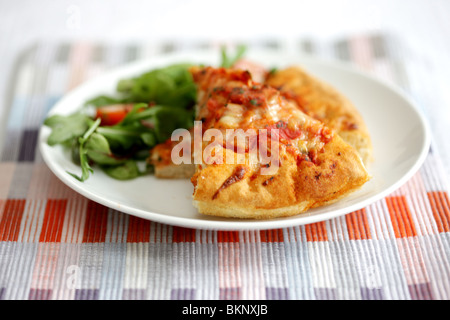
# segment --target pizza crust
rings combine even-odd
[[[269,183],[264,183],[272,177],[260,175],[253,179],[255,169],[248,165],[245,177],[241,180],[220,191],[219,195],[213,199],[214,195],[226,180],[231,176],[236,165],[221,165],[209,166],[199,171],[193,176],[192,180],[195,187],[193,197],[195,207],[203,214],[226,217],[240,218],[264,219],[290,216],[302,213],[312,208],[329,204],[358,189],[370,179],[364,165],[355,151],[337,135],[332,141],[326,145],[323,152],[319,154],[315,164],[305,161],[298,166],[294,158],[288,152],[282,155],[282,164]]]

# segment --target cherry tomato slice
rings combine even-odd
[[[101,119],[101,125],[106,126],[111,126],[116,124],[123,120],[126,115],[133,109],[133,105],[129,104],[117,104],[113,105],[110,105],[97,108],[96,117]]]

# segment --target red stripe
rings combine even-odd
[[[260,232],[260,236],[261,242],[283,242],[284,240],[283,232],[282,229],[272,229],[270,230],[261,230]]]
[[[127,242],[133,243],[144,242],[149,242],[150,240],[150,221],[137,217],[133,216],[129,216],[129,221],[127,235]]]
[[[182,227],[178,227],[174,226],[172,230],[172,242],[176,243],[185,242],[195,242],[196,240],[196,230],[194,229],[186,228]]]
[[[26,201],[25,199],[7,199],[4,206],[0,221],[0,241],[17,241],[20,230],[20,228]]]
[[[39,242],[60,242],[61,238],[65,215],[67,203],[67,199],[59,199],[57,200],[48,200],[46,205],[42,228],[40,233]]]
[[[217,239],[219,243],[222,242],[239,242],[239,233],[236,231],[217,231]]]
[[[93,201],[89,200],[87,206],[86,213],[86,217],[84,230],[83,237],[83,243],[89,242],[93,243],[98,242],[104,242],[106,237],[106,233],[108,213],[108,208],[104,206]]]

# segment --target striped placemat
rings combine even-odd
[[[8,117],[5,121],[0,157],[0,299],[217,299],[448,299],[450,295],[450,207],[447,183],[440,156],[433,149],[419,172],[402,187],[387,197],[363,209],[335,219],[308,225],[266,231],[213,231],[175,227],[137,218],[108,208],[84,198],[61,183],[46,167],[36,146],[38,130],[47,112],[62,95],[82,82],[114,66],[156,54],[197,47],[216,47],[219,43],[202,42],[197,43],[169,42],[161,43],[118,45],[91,43],[44,43],[30,47],[18,57],[7,94]],[[323,43],[307,40],[284,42],[276,41],[255,41],[249,45],[294,52],[305,52],[349,61],[381,78],[399,85],[414,99],[416,93],[411,84],[413,58],[396,38],[377,34],[350,38],[332,43]],[[420,103],[426,114],[432,112],[434,100]]]

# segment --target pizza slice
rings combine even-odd
[[[296,215],[309,209],[333,202],[361,187],[370,178],[358,153],[338,135],[321,122],[305,114],[292,100],[288,99],[276,89],[270,86],[253,82],[249,71],[207,67],[203,68],[198,67],[191,70],[198,89],[197,111],[196,117],[200,124],[197,128],[202,137],[201,141],[193,142],[195,173],[191,179],[194,186],[193,203],[200,213],[224,217],[262,219]]]
[[[330,85],[316,78],[300,67],[298,66],[292,66],[269,73],[265,81],[265,83],[278,89],[285,98],[295,102],[303,112],[316,119],[323,122],[326,126],[336,132],[343,139],[357,150],[366,165],[372,160],[372,146],[370,136],[367,128],[362,117],[353,104],[349,100]]]

